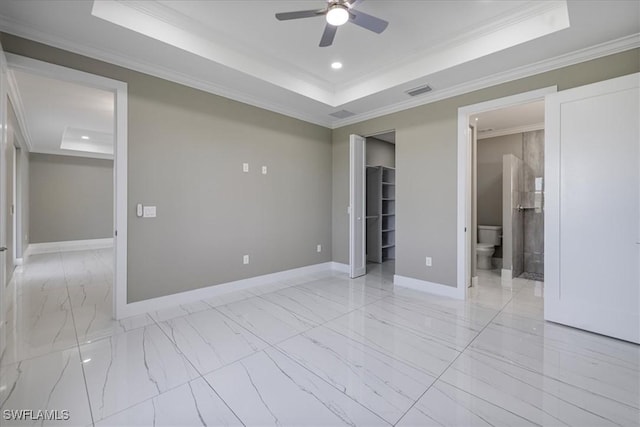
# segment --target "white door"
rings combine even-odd
[[[365,237],[365,174],[366,170],[365,163],[365,138],[358,135],[350,135],[350,189],[349,212],[349,227],[350,233],[349,237],[350,247],[349,257],[350,271],[350,277],[355,278],[366,274]]]
[[[546,176],[545,245],[545,319],[640,344],[640,123],[640,73],[560,92],[546,97],[546,133],[545,172]]]
[[[4,351],[6,344],[6,324],[5,326],[7,303],[6,279],[7,235],[7,217],[6,213],[7,201],[6,187],[7,183],[7,173],[5,152],[7,145],[7,98],[8,84],[7,75],[8,71],[6,59],[0,44],[0,355]]]

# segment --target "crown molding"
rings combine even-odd
[[[130,58],[115,52],[88,46],[63,38],[52,36],[36,29],[24,26],[0,16],[0,27],[1,31],[78,54],[167,80],[240,102],[324,127],[334,129],[435,102],[474,91],[606,56],[640,47],[640,33],[638,33],[524,66],[518,67],[441,90],[436,90],[417,99],[411,99],[363,113],[345,119],[337,120],[305,114],[277,103],[262,100],[240,91],[234,90],[200,79],[196,78],[169,68]]]
[[[188,75],[169,68],[127,57],[115,52],[84,45],[67,39],[50,35],[35,29],[24,26],[0,16],[0,31],[84,56],[173,82],[197,89],[256,107],[264,109],[290,117],[321,126],[331,128],[331,119],[321,119],[272,102],[266,102],[243,92],[238,91],[200,79]]]
[[[515,127],[500,129],[481,133],[478,131],[477,135],[477,140],[481,140],[491,138],[508,135],[523,133],[540,130],[544,129],[544,122],[536,123],[537,124],[519,126]]]
[[[361,122],[397,112],[420,106],[485,88],[516,80],[610,55],[622,52],[640,47],[640,33],[631,35],[607,42],[548,59],[495,74],[441,90],[436,90],[417,99],[412,99],[360,114],[345,119],[333,121],[332,125],[333,129]]]
[[[33,149],[33,145],[32,140],[27,122],[24,106],[17,82],[13,73],[10,69],[7,74],[8,80],[8,94],[17,118],[18,126],[23,137],[26,147],[21,147],[27,149],[30,153]]]

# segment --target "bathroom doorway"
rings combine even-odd
[[[459,198],[458,222],[460,226],[458,236],[458,288],[477,286],[480,278],[503,282],[519,277],[542,281],[544,277],[544,100],[546,95],[557,91],[556,87],[549,87],[508,97],[493,100],[460,108],[458,124]]]
[[[544,101],[540,100],[505,108],[474,114],[470,118],[476,128],[477,140],[475,161],[477,198],[476,207],[477,229],[476,251],[477,269],[493,271],[495,275],[508,279],[516,277],[540,281],[544,280],[544,230],[543,207],[544,163]]]

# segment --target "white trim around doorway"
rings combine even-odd
[[[128,125],[127,121],[128,91],[127,83],[120,81],[14,54],[6,53],[8,68],[14,69],[46,77],[88,86],[114,93],[115,110],[114,131],[115,138],[114,155],[114,251],[113,315],[114,319],[120,319],[126,311],[127,299],[127,145]],[[21,126],[25,126],[23,111],[15,112],[22,120]],[[27,145],[30,145],[28,129],[23,129]],[[19,109],[22,103],[13,106]]]
[[[465,228],[470,230],[471,225],[466,222],[466,210],[469,202],[467,192],[467,182],[468,154],[467,150],[469,119],[471,115],[493,110],[505,108],[535,101],[544,100],[545,96],[557,92],[557,86],[551,86],[535,90],[462,107],[458,108],[458,139],[457,146],[458,156],[457,215],[457,294],[466,297],[466,253],[472,249],[467,245]]]

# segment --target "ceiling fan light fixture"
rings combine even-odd
[[[326,20],[328,24],[335,26],[340,26],[344,24],[348,21],[349,17],[349,13],[346,7],[340,4],[336,4],[331,6],[326,14]]]

